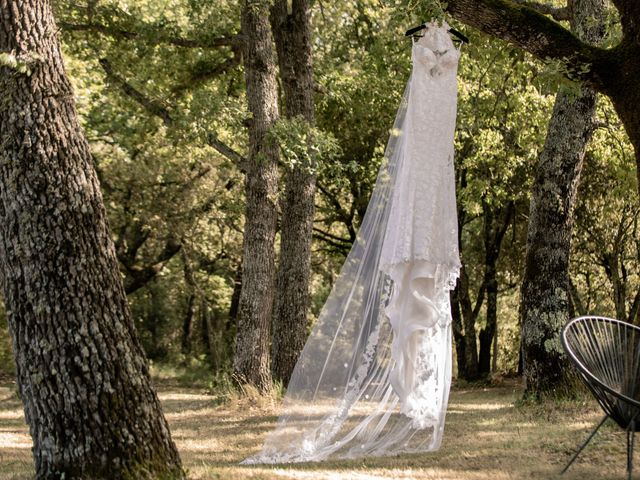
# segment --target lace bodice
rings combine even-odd
[[[381,265],[389,267],[399,262],[419,259],[459,268],[453,156],[453,142],[456,112],[456,76],[459,53],[446,30],[447,26],[435,29],[432,23],[422,38],[413,43],[412,49],[413,67],[404,131],[399,132],[404,150],[404,160],[394,187],[393,202],[382,254]]]

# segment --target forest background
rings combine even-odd
[[[234,369],[234,351],[241,286],[245,202],[244,165],[249,147],[247,129],[250,122],[241,52],[236,36],[240,29],[240,5],[224,0],[205,1],[122,1],[54,4],[68,73],[73,83],[82,125],[90,143],[135,324],[148,358],[157,368],[174,368],[206,378],[211,388],[230,385]],[[558,88],[577,89],[556,61],[540,62],[521,50],[467,27],[455,25],[470,38],[460,62],[458,116],[456,134],[456,170],[463,276],[453,296],[457,375],[465,380],[518,373],[520,357],[520,288],[523,276],[529,211],[534,174]],[[354,240],[369,198],[410,69],[410,43],[403,31],[439,13],[437,3],[363,0],[352,2],[314,2],[311,11],[314,78],[315,127],[297,118],[281,117],[269,134],[279,153],[277,206],[284,204],[286,173],[307,164],[317,179],[313,232],[308,323],[310,329]],[[640,205],[638,200],[633,149],[608,99],[601,97],[592,138],[588,146],[578,192],[571,248],[569,305],[572,315],[595,313],[634,321],[640,304]],[[15,370],[5,315],[0,316],[0,373],[11,377]],[[604,46],[617,44],[621,35],[616,9],[606,6]],[[281,229],[278,223],[275,252],[279,251]]]

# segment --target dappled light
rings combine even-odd
[[[537,414],[543,407],[517,404],[522,391],[517,383],[510,382],[507,386],[477,389],[453,389],[441,450],[432,453],[272,466],[240,466],[239,462],[256,451],[277,420],[278,407],[252,406],[252,400],[239,397],[221,404],[219,398],[200,389],[159,385],[159,394],[177,446],[191,479],[229,478],[274,479],[380,480],[392,478],[407,480],[513,480],[524,478],[559,478],[559,472],[576,447],[600,416],[597,405],[591,400],[582,399],[557,405],[545,405],[546,416]],[[0,478],[23,480],[32,477],[31,441],[19,401],[13,391],[14,385],[4,384],[0,392]],[[625,454],[623,442],[615,428],[605,426],[592,447],[563,478],[574,480],[587,478],[595,480],[622,477]]]

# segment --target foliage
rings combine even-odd
[[[636,194],[635,167],[632,147],[621,125],[614,115],[612,104],[602,98],[599,107],[599,127],[596,131],[587,156],[576,213],[576,227],[574,233],[574,253],[572,265],[572,277],[576,286],[573,297],[577,309],[617,317],[623,320],[634,321],[640,301],[640,233],[637,228],[640,217],[640,205]]]
[[[283,163],[285,169],[292,170],[297,167],[301,167],[309,173],[317,173],[317,161],[320,160],[324,163],[331,164],[332,160],[339,155],[340,148],[334,137],[329,133],[313,127],[302,117],[298,116],[293,118],[281,118],[270,131],[271,140],[279,146]]]
[[[129,298],[142,343],[155,364],[174,368],[195,382],[210,371],[211,389],[227,383],[235,329],[234,300],[240,280],[244,202],[242,159],[246,153],[248,116],[238,33],[240,29],[238,2],[179,0],[109,0],[102,2],[57,2],[55,6],[68,70],[74,84],[78,109],[97,167],[125,284],[131,288]],[[483,234],[488,221],[494,228],[512,203],[516,211],[500,249],[498,264],[498,372],[516,371],[519,348],[518,302],[525,247],[531,176],[543,143],[554,95],[561,83],[562,65],[535,61],[521,51],[450,21],[443,14],[444,0],[358,0],[354,2],[315,2],[313,8],[316,127],[312,129],[300,118],[280,120],[270,134],[281,150],[282,170],[301,163],[314,170],[318,177],[310,318],[315,319],[350,248],[366,209],[410,69],[410,40],[403,36],[407,29],[432,18],[445,19],[472,39],[464,47],[460,65],[456,161],[461,227],[461,253],[469,275],[471,300],[477,302],[484,279],[486,250]],[[577,208],[571,271],[575,286],[574,307],[604,314],[630,316],[639,289],[638,208],[631,147],[609,103],[601,101],[597,128],[588,153]],[[9,365],[9,339],[4,317],[0,317],[0,365]],[[608,46],[616,43],[620,35],[616,9],[607,9]],[[486,313],[481,309],[476,328],[486,327]],[[184,351],[185,323],[189,323],[189,347]],[[17,65],[7,52],[0,61]]]

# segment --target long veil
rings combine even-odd
[[[345,261],[293,372],[284,401],[283,411],[274,430],[269,434],[260,452],[242,463],[281,463],[437,450],[441,441],[451,376],[451,321],[449,293],[458,275],[457,227],[453,173],[453,133],[455,118],[457,56],[447,59],[446,52],[455,50],[444,26],[430,24],[425,36],[412,45],[413,69],[402,99],[370,200],[355,242]],[[429,126],[430,117],[447,125]],[[434,103],[426,98],[441,97]]]

